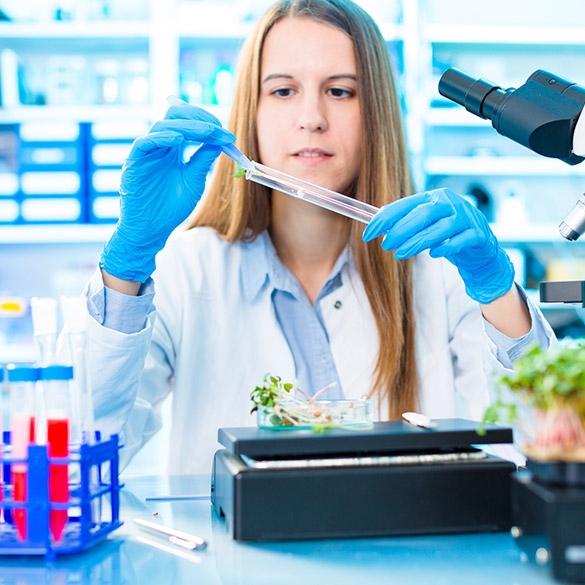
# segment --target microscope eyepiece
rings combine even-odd
[[[463,106],[470,112],[482,118],[492,120],[493,115],[497,110],[497,104],[506,96],[506,92],[500,87],[484,79],[476,79],[466,74],[455,68],[449,68],[442,76],[439,82],[438,89],[440,94],[449,99]]]
[[[438,90],[441,95],[465,107],[465,99],[467,92],[476,80],[472,77],[455,68],[450,68],[443,74],[439,81]]]
[[[444,72],[439,82],[439,94],[463,106],[470,112],[484,119],[490,120],[496,131],[503,135],[543,156],[558,158],[571,165],[577,164],[584,159],[573,152],[572,145],[572,133],[585,103],[585,91],[577,85],[542,70],[537,71],[518,89],[510,88],[505,90],[483,79],[476,79],[452,67]]]

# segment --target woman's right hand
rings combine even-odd
[[[109,274],[123,280],[145,282],[155,269],[155,256],[164,246],[171,232],[190,215],[204,192],[206,178],[211,166],[221,151],[220,146],[233,143],[236,136],[221,127],[219,120],[201,108],[186,105],[169,107],[164,120],[154,123],[145,135],[136,139],[123,166],[120,190],[120,215],[115,231],[102,252],[100,267]],[[186,141],[202,144],[187,162],[183,162],[183,145]]]

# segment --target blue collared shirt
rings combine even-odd
[[[322,300],[335,292],[342,284],[342,272],[348,261],[348,252],[347,248],[342,251],[325,283],[312,304],[296,278],[280,260],[269,236],[265,232],[258,237],[264,245],[250,247],[242,257],[242,274],[246,294],[249,299],[254,297],[263,286],[270,286],[271,296],[277,319],[293,356],[295,366],[297,385],[307,394],[311,395],[331,384],[335,384],[319,396],[324,399],[343,398],[343,393],[340,381],[332,355],[328,336],[320,306]],[[264,258],[260,255],[264,249]]]

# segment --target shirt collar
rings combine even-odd
[[[251,242],[241,242],[242,252],[241,273],[244,296],[247,302],[253,302],[264,287],[269,285],[272,289],[278,289],[292,292],[299,286],[291,273],[287,270],[278,257],[266,229]],[[346,246],[337,260],[323,290],[330,289],[329,285],[335,283],[333,289],[342,284],[342,271],[348,265],[349,253],[349,248]]]
[[[241,271],[242,283],[244,295],[247,302],[251,302],[257,297],[261,290],[269,280],[269,274],[266,250],[267,246],[268,232],[264,231],[257,236],[252,242],[240,242],[242,252]]]

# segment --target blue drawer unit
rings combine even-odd
[[[17,222],[20,216],[20,180],[18,170],[19,147],[18,124],[4,124],[0,126],[0,224],[9,224]]]
[[[49,122],[33,121],[20,124],[19,134],[20,140],[19,153],[20,205],[19,221],[23,223],[74,223],[87,221],[86,156],[86,144],[87,124],[62,120]]]
[[[55,145],[51,147],[46,147],[45,145],[28,143],[21,148],[21,164],[23,169],[27,169],[31,167],[40,168],[59,168],[63,166],[76,166],[80,155],[77,146],[65,145]]]
[[[89,221],[95,223],[111,223],[117,221],[119,214],[119,188],[122,166],[129,153],[133,140],[147,131],[149,124],[146,120],[137,119],[135,120],[113,120],[93,123],[88,136],[88,213]]]

